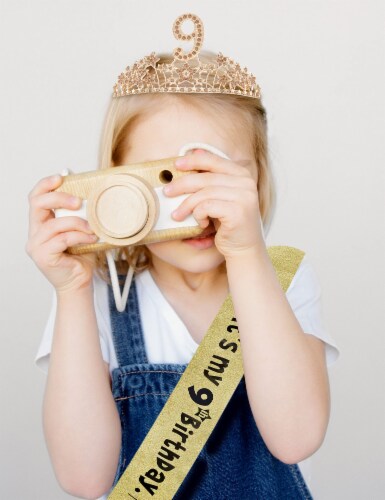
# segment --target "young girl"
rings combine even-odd
[[[30,230],[27,251],[55,289],[53,306],[35,362],[48,374],[43,410],[46,441],[57,479],[64,490],[80,498],[95,498],[108,493],[121,477],[195,352],[226,297],[230,292],[239,328],[244,377],[174,498],[256,499],[310,498],[308,459],[320,446],[326,433],[330,410],[327,365],[335,360],[339,352],[322,325],[319,281],[305,254],[285,295],[278,280],[265,245],[263,232],[272,218],[275,192],[268,160],[266,114],[260,98],[224,93],[170,91],[165,91],[113,96],[106,120],[101,150],[101,168],[174,157],[186,143],[210,144],[227,157],[195,147],[179,158],[175,168],[198,173],[177,178],[164,188],[165,197],[188,195],[171,216],[178,222],[192,214],[203,230],[199,237],[154,243],[121,249],[116,259],[120,274],[126,273],[129,265],[138,259],[125,310],[117,312],[103,255],[72,256],[64,251],[71,246],[98,241],[86,221],[78,216],[54,218],[54,208],[79,209],[82,200],[54,191],[64,180],[58,175],[37,182],[30,195]],[[174,59],[171,55],[152,59],[151,72]],[[200,60],[215,64],[221,59],[208,55]]]

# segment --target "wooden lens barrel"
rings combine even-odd
[[[114,245],[121,246],[133,244],[142,239],[150,232],[156,221],[159,213],[159,204],[157,196],[151,186],[142,178],[128,174],[116,174],[104,178],[91,193],[87,205],[87,217],[91,227],[101,240]]]

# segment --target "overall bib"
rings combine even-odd
[[[238,386],[213,431],[177,492],[173,498],[179,500],[225,500],[229,499],[250,500],[284,500],[313,499],[297,465],[287,465],[275,458],[267,448],[258,430],[249,405],[244,376]],[[108,287],[112,334],[119,367],[112,371],[112,391],[121,420],[122,440],[119,462],[113,486],[114,487],[135,454],[186,368],[187,364],[149,363],[147,359],[141,323],[137,293],[134,279],[131,286],[125,311],[120,313],[116,309],[111,286]]]

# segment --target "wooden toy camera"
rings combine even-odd
[[[182,221],[172,220],[171,213],[188,195],[168,197],[163,194],[163,187],[173,179],[193,172],[181,172],[176,170],[174,164],[176,157],[147,162],[127,165],[65,176],[63,183],[56,191],[65,192],[83,198],[82,207],[78,210],[56,209],[55,217],[70,216],[78,216],[86,219],[99,239],[96,243],[79,245],[68,248],[69,253],[80,254],[110,249],[116,247],[151,243],[175,239],[182,239],[196,236],[203,231],[191,214]]]

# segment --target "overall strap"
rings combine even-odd
[[[148,363],[145,347],[143,332],[141,323],[138,299],[135,280],[134,278],[131,285],[125,310],[122,313],[117,311],[111,285],[108,285],[108,297],[112,334],[118,363],[120,367],[131,364],[144,363]]]
[[[168,500],[174,496],[207,440],[243,376],[243,365],[238,327],[230,294],[225,301],[194,355],[144,440],[112,491],[107,500],[145,500],[154,497],[160,500]],[[293,247],[268,247],[268,253],[283,291],[286,292],[304,256],[304,251]]]

